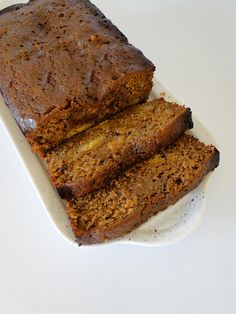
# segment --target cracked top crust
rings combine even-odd
[[[78,109],[82,112],[93,111],[93,106],[107,94],[111,87],[111,82],[118,80],[127,74],[147,70],[153,73],[154,67],[150,61],[146,59],[140,51],[128,43],[126,37],[92,4],[86,0],[35,0],[25,4],[15,5],[0,12],[0,89],[6,102],[24,133],[35,129],[41,123],[45,123],[45,117],[54,111],[65,109],[69,101],[75,101],[78,105]]]

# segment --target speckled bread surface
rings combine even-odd
[[[152,87],[152,81],[154,66],[140,51],[130,44],[125,36],[88,0],[35,0],[25,4],[15,5],[0,11],[0,89],[5,101],[32,147],[33,151],[39,152],[41,155],[64,140],[86,129],[108,117],[115,114],[126,107],[146,100]]]

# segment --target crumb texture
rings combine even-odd
[[[162,150],[152,158],[136,165],[125,172],[124,175],[111,182],[110,186],[82,197],[76,198],[68,202],[68,214],[72,222],[72,226],[79,243],[84,244],[94,243],[118,237],[130,231],[156,213],[174,203],[181,197],[199,184],[202,179],[207,172],[214,169],[218,165],[219,159],[219,152],[212,146],[207,146],[192,137],[188,135],[183,135],[176,143]]]
[[[48,171],[54,183],[62,197],[75,196],[80,196],[99,188],[106,184],[108,180],[117,175],[131,165],[141,160],[152,156],[160,148],[173,142],[187,129],[192,127],[191,113],[190,109],[173,103],[169,103],[160,98],[156,100],[132,107],[117,115],[111,119],[105,121],[81,134],[74,136],[65,143],[61,145],[47,155],[48,167]]]

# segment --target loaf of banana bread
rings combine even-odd
[[[125,36],[88,0],[33,0],[26,4],[15,5],[0,11],[0,89],[5,101],[28,140],[32,146],[32,150],[44,155],[46,151],[63,141],[116,113],[128,106],[143,102],[147,99],[152,86],[152,81],[154,66],[140,51],[130,44]]]
[[[112,180],[111,184],[105,188],[94,192],[79,198],[75,198],[67,202],[67,209],[71,222],[73,230],[79,244],[89,244],[102,242],[108,239],[116,238],[125,234],[131,231],[145,221],[151,216],[173,204],[184,195],[196,187],[207,173],[217,167],[219,162],[219,153],[215,147],[205,145],[189,135],[183,135],[178,141],[171,146],[161,149],[161,151],[153,157],[134,166],[117,179]]]
[[[119,174],[131,165],[143,159],[147,159],[156,153],[163,146],[173,143],[185,130],[189,129],[193,126],[190,109],[176,104],[167,102],[162,98],[128,108],[121,113],[108,120],[104,121],[98,125],[91,128],[81,134],[76,135],[47,154],[48,170],[49,174],[61,197],[66,198],[70,198],[73,196],[80,196],[99,188],[107,184],[109,180]]]

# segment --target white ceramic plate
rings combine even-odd
[[[209,173],[198,188],[191,192],[180,200],[173,206],[158,214],[142,225],[131,233],[120,238],[106,243],[126,243],[158,246],[171,244],[183,238],[191,232],[198,224],[204,212],[205,206],[207,183],[210,175]],[[65,208],[56,191],[51,184],[44,165],[36,155],[32,153],[29,145],[17,124],[6,106],[2,97],[0,97],[0,121],[3,125],[8,136],[15,148],[16,153],[24,166],[43,206],[51,221],[54,226],[61,235],[70,242],[75,244],[75,238],[71,230],[69,222],[65,212]],[[194,128],[190,133],[206,143],[216,144],[214,140],[205,127],[193,116],[194,124]],[[164,97],[166,100],[180,103],[160,82],[156,80],[152,91],[151,98],[156,97]]]

